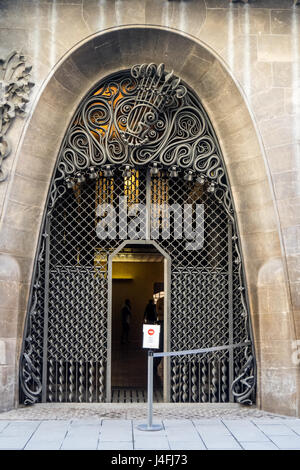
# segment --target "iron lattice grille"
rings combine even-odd
[[[160,207],[160,222],[156,227],[154,234],[160,245],[170,256],[172,261],[171,278],[171,350],[175,351],[196,349],[200,347],[220,346],[248,340],[247,325],[243,316],[243,306],[241,301],[238,265],[234,263],[238,255],[232,240],[232,221],[228,216],[224,207],[212,192],[207,192],[207,186],[196,181],[189,182],[169,177],[167,173],[161,171],[159,175],[151,179],[151,200],[154,205],[158,203]],[[203,357],[177,357],[171,359],[171,399],[175,402],[225,402],[233,399],[230,393],[230,384],[238,375],[243,362],[242,357],[243,351],[235,353],[235,358],[226,351],[207,354]],[[179,240],[173,215],[187,204],[191,204],[193,209],[189,229],[196,230],[195,221],[196,204],[202,204],[204,211],[203,223],[204,228],[202,249],[187,249],[187,240],[183,235]],[[163,234],[166,229],[166,214],[164,204],[173,205],[175,211],[170,211],[169,232],[174,236],[164,239]]]
[[[108,256],[120,243],[120,239],[109,238],[100,240],[97,234],[97,225],[101,218],[97,211],[100,204],[111,204],[118,212],[119,196],[126,196],[128,204],[146,201],[146,180],[141,175],[143,171],[133,171],[129,178],[123,177],[121,171],[112,178],[107,178],[102,173],[97,181],[81,185],[67,191],[64,198],[59,199],[52,212],[49,228],[49,279],[47,341],[47,401],[86,402],[105,401],[106,394],[105,383],[107,356],[108,277],[107,269]]]
[[[218,142],[208,118],[197,97],[173,75],[165,72],[164,67],[144,64],[106,78],[83,100],[65,136],[51,187],[36,260],[20,365],[21,401],[27,404],[43,401],[103,401],[107,397],[105,392],[108,355],[108,256],[125,240],[154,239],[171,258],[171,283],[170,342],[172,351],[246,342],[250,345],[232,350],[198,356],[171,359],[170,389],[172,401],[226,401],[235,399],[244,403],[254,402],[256,375],[254,355],[241,256],[231,195]],[[155,222],[150,227],[145,220],[136,233],[120,223],[119,197],[126,197],[128,209],[139,203],[146,205]],[[117,233],[110,227],[103,239],[97,230],[106,216],[98,210],[104,204],[113,205],[116,215]],[[200,205],[204,208],[202,239],[194,236],[199,232],[195,216]],[[189,206],[187,218],[179,225],[174,221],[185,206]]]
[[[100,218],[97,214],[98,203],[111,203],[119,217],[119,196],[126,196],[128,204],[139,203],[147,204],[147,170],[140,170],[128,179],[116,170],[112,178],[101,177],[95,182],[86,183],[69,190],[57,203],[53,210],[49,227],[49,263],[47,347],[47,401],[103,401],[105,397],[105,379],[107,355],[107,310],[108,286],[107,265],[108,257],[121,243],[120,237],[99,240],[96,228]],[[229,222],[225,211],[213,194],[208,193],[196,182],[182,182],[168,177],[166,172],[160,171],[159,175],[152,178],[148,175],[152,213],[152,234],[171,259],[171,350],[182,350],[224,345],[230,343],[229,294],[230,285],[238,287],[238,274],[229,275],[230,256],[228,230]],[[231,366],[228,351],[204,357],[172,359],[171,368],[171,401],[229,401],[229,371]],[[204,241],[202,249],[187,250],[184,233],[179,239],[172,212],[168,218],[164,210],[164,204],[178,204],[178,210],[190,202],[204,205]],[[237,294],[235,299],[236,321],[233,330],[236,342],[247,337],[245,322],[237,320],[241,317],[241,304]],[[240,363],[235,363],[236,373],[240,368]]]
[[[83,266],[78,268],[67,267],[69,268],[58,267],[50,270],[49,283],[49,312],[48,335],[47,368],[47,388],[48,392],[47,401],[54,402],[76,401],[83,402],[104,401],[105,395],[105,373],[107,342],[106,334],[107,324],[106,314],[107,308],[107,300],[105,296],[106,288],[106,281],[102,273],[97,270],[90,269]]]
[[[169,178],[167,172],[161,171],[158,177],[151,178],[151,201],[153,205],[152,213],[155,220],[159,217],[165,219],[152,233],[151,238],[157,239],[164,250],[168,252],[172,259],[172,265],[178,267],[185,267],[189,266],[212,270],[220,271],[228,266],[228,217],[224,208],[216,198],[214,194],[207,192],[207,186],[196,181],[187,182],[183,181],[179,178]],[[202,249],[186,249],[187,242],[193,240],[188,238],[190,232],[192,237],[197,229],[195,222],[195,215],[196,205],[203,205],[204,215],[204,237],[199,239],[199,246],[203,240]],[[183,212],[185,205],[192,205],[191,218],[187,218],[188,226],[184,226],[184,216]],[[169,211],[169,230],[166,229],[167,221],[167,217],[163,207],[172,207]],[[178,224],[174,224],[174,215],[178,217],[179,212],[182,216],[182,224]],[[181,233],[177,233],[180,226],[181,225]],[[160,210],[156,209],[158,205]]]
[[[196,349],[202,347],[222,346],[229,343],[229,322],[228,283],[227,274],[188,269],[172,271],[171,332],[171,350],[181,350]],[[200,356],[172,358],[171,367],[171,393],[172,401],[179,402],[229,402],[229,371],[232,365],[227,351],[212,353]],[[185,299],[185,294],[191,300],[187,303]]]

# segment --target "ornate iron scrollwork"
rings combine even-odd
[[[151,141],[154,134],[151,130],[158,123],[161,114],[167,108],[172,105],[173,97],[181,98],[184,97],[187,91],[185,87],[180,84],[180,79],[174,77],[173,72],[166,74],[164,71],[164,64],[160,64],[158,67],[154,64],[135,65],[131,71],[131,75],[138,83],[137,90],[132,107],[127,117],[123,117],[123,122],[126,123],[126,130],[120,134],[123,139],[129,146],[138,147]]]
[[[198,346],[210,346],[252,341],[241,254],[230,190],[218,141],[203,107],[192,91],[171,73],[166,72],[163,65],[143,64],[115,74],[100,82],[81,104],[65,136],[50,190],[29,308],[21,365],[21,387],[24,404],[41,400],[42,369],[47,368],[47,399],[51,401],[104,400],[106,360],[107,296],[107,256],[118,246],[119,240],[103,240],[97,256],[92,253],[99,242],[95,237],[95,221],[90,215],[95,209],[95,201],[101,199],[105,202],[114,201],[113,194],[130,196],[133,202],[157,201],[160,197],[165,203],[169,199],[182,205],[190,201],[205,204],[207,242],[199,253],[188,253],[179,240],[156,240],[172,258],[171,289],[172,298],[171,345],[173,349],[192,349]],[[173,401],[228,401],[230,394],[240,403],[250,404],[254,399],[256,376],[253,345],[239,350],[189,360],[185,358],[171,361],[171,395]],[[50,232],[53,245],[48,246],[48,266],[43,243]],[[43,324],[43,302],[47,303],[49,316],[47,325]],[[149,198],[146,194],[146,183],[149,170],[151,179]],[[97,313],[94,309],[95,300],[93,292],[97,292]],[[47,343],[47,359],[42,357],[45,351]],[[100,338],[97,332],[100,327],[103,333]],[[85,312],[84,322],[80,312]],[[92,346],[95,338],[97,349]],[[231,310],[231,321],[227,319]]]
[[[102,166],[106,164],[130,164],[139,167],[150,163],[157,162],[166,167],[176,166],[181,169],[191,169],[214,180],[222,185],[221,181],[224,171],[215,139],[195,96],[182,85],[177,77],[165,72],[162,64],[158,67],[151,65],[134,66],[129,73],[122,73],[101,84],[84,102],[80,108],[67,135],[59,166],[62,176],[73,175],[79,171],[85,171],[91,166]],[[156,97],[162,97],[161,101],[155,102]]]
[[[29,100],[29,93],[34,84],[30,79],[31,66],[26,65],[26,60],[24,55],[14,51],[8,55],[6,59],[0,59],[0,182],[7,178],[7,173],[3,170],[2,165],[3,160],[8,157],[11,152],[11,146],[6,135],[16,115],[24,116],[26,105]]]
[[[248,405],[252,405],[253,401],[253,391],[256,384],[256,372],[255,359],[251,353],[246,355],[246,359],[244,364],[242,366],[239,374],[233,382],[231,386],[233,394],[237,402],[243,404]]]

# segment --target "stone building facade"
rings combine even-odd
[[[13,150],[3,162],[3,169],[8,172],[7,178],[0,183],[0,206],[1,216],[0,251],[0,408],[4,410],[18,405],[18,385],[19,363],[30,286],[40,227],[53,170],[65,132],[80,102],[95,83],[111,73],[142,63],[163,63],[193,89],[200,99],[210,118],[222,148],[236,209],[244,260],[258,371],[257,404],[264,410],[300,417],[300,368],[297,353],[300,337],[300,224],[299,216],[300,196],[300,148],[300,8],[291,0],[258,0],[247,3],[224,0],[186,0],[178,1],[156,0],[1,0],[0,5],[0,57],[5,59],[12,50],[22,51],[32,66],[34,84],[27,107],[28,113],[24,119],[16,118],[8,134]]]

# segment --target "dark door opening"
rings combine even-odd
[[[160,323],[163,330],[164,310],[164,257],[151,245],[132,245],[124,247],[113,259],[112,264],[112,348],[111,359],[111,383],[112,391],[111,402],[145,402],[147,398],[147,351],[142,346],[142,334],[143,324],[145,320],[144,313],[149,300],[153,300],[157,314],[156,322]],[[154,387],[154,401],[163,401],[163,360],[159,364],[155,364]],[[123,310],[127,299],[131,304]],[[162,345],[164,332],[162,331]]]

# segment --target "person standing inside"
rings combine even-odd
[[[130,342],[129,341],[130,322],[132,313],[131,310],[131,304],[129,299],[126,299],[123,307],[121,311],[122,332],[121,338],[121,342],[122,344]]]
[[[146,307],[144,314],[144,321],[145,323],[154,324],[157,320],[157,313],[155,304],[153,299],[150,299]]]

